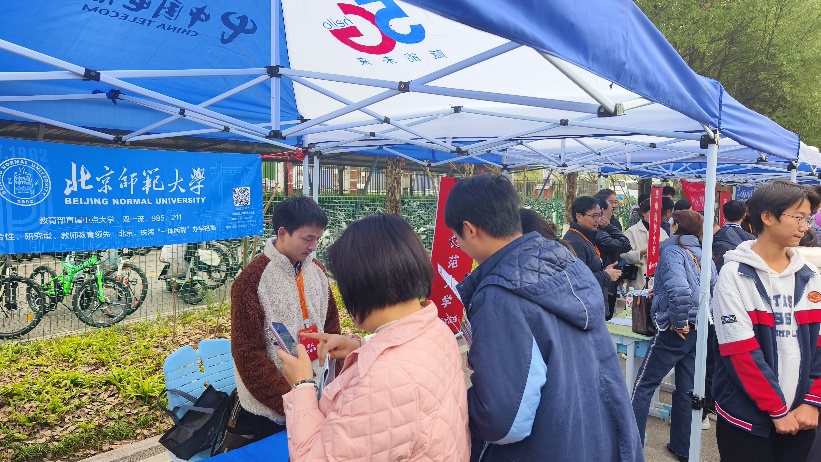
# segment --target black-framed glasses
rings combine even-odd
[[[805,218],[805,217],[782,213],[782,216],[787,216],[793,218],[794,218],[799,222],[797,223],[799,227],[803,224],[807,227],[811,226],[812,222],[815,220],[815,216],[813,215],[810,216]]]

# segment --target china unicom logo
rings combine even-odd
[[[0,197],[13,204],[21,206],[32,206],[41,202],[51,193],[51,180],[46,170],[38,163],[29,159],[21,158],[12,158],[0,161]]]

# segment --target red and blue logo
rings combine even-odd
[[[339,3],[338,6],[345,17],[341,19],[328,19],[321,24],[339,41],[353,49],[361,52],[376,55],[382,55],[393,51],[397,43],[408,44],[414,44],[422,42],[425,38],[425,28],[419,24],[412,24],[408,33],[399,32],[391,27],[392,20],[410,17],[392,0],[355,0],[356,5],[343,3]],[[365,36],[347,15],[360,17],[374,26],[381,36],[381,41],[374,45],[365,45],[352,40]],[[364,5],[370,3],[380,3],[384,6],[374,13],[358,5]]]

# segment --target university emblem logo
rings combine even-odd
[[[51,193],[51,180],[46,170],[38,163],[29,159],[21,158],[11,158],[0,162],[0,197],[13,204],[21,206],[32,206],[40,203]]]

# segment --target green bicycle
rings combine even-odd
[[[57,275],[53,269],[44,265],[36,267],[29,278],[39,285],[46,299],[46,311],[53,311],[65,297],[71,297],[75,283],[80,285],[74,293],[72,301],[73,312],[82,322],[93,327],[107,327],[122,321],[130,312],[133,297],[130,288],[115,277],[107,276],[105,270],[100,269],[98,255],[93,255],[76,265],[65,259],[62,263],[63,275]],[[87,273],[90,268],[94,268],[90,278],[82,279],[82,274]]]

